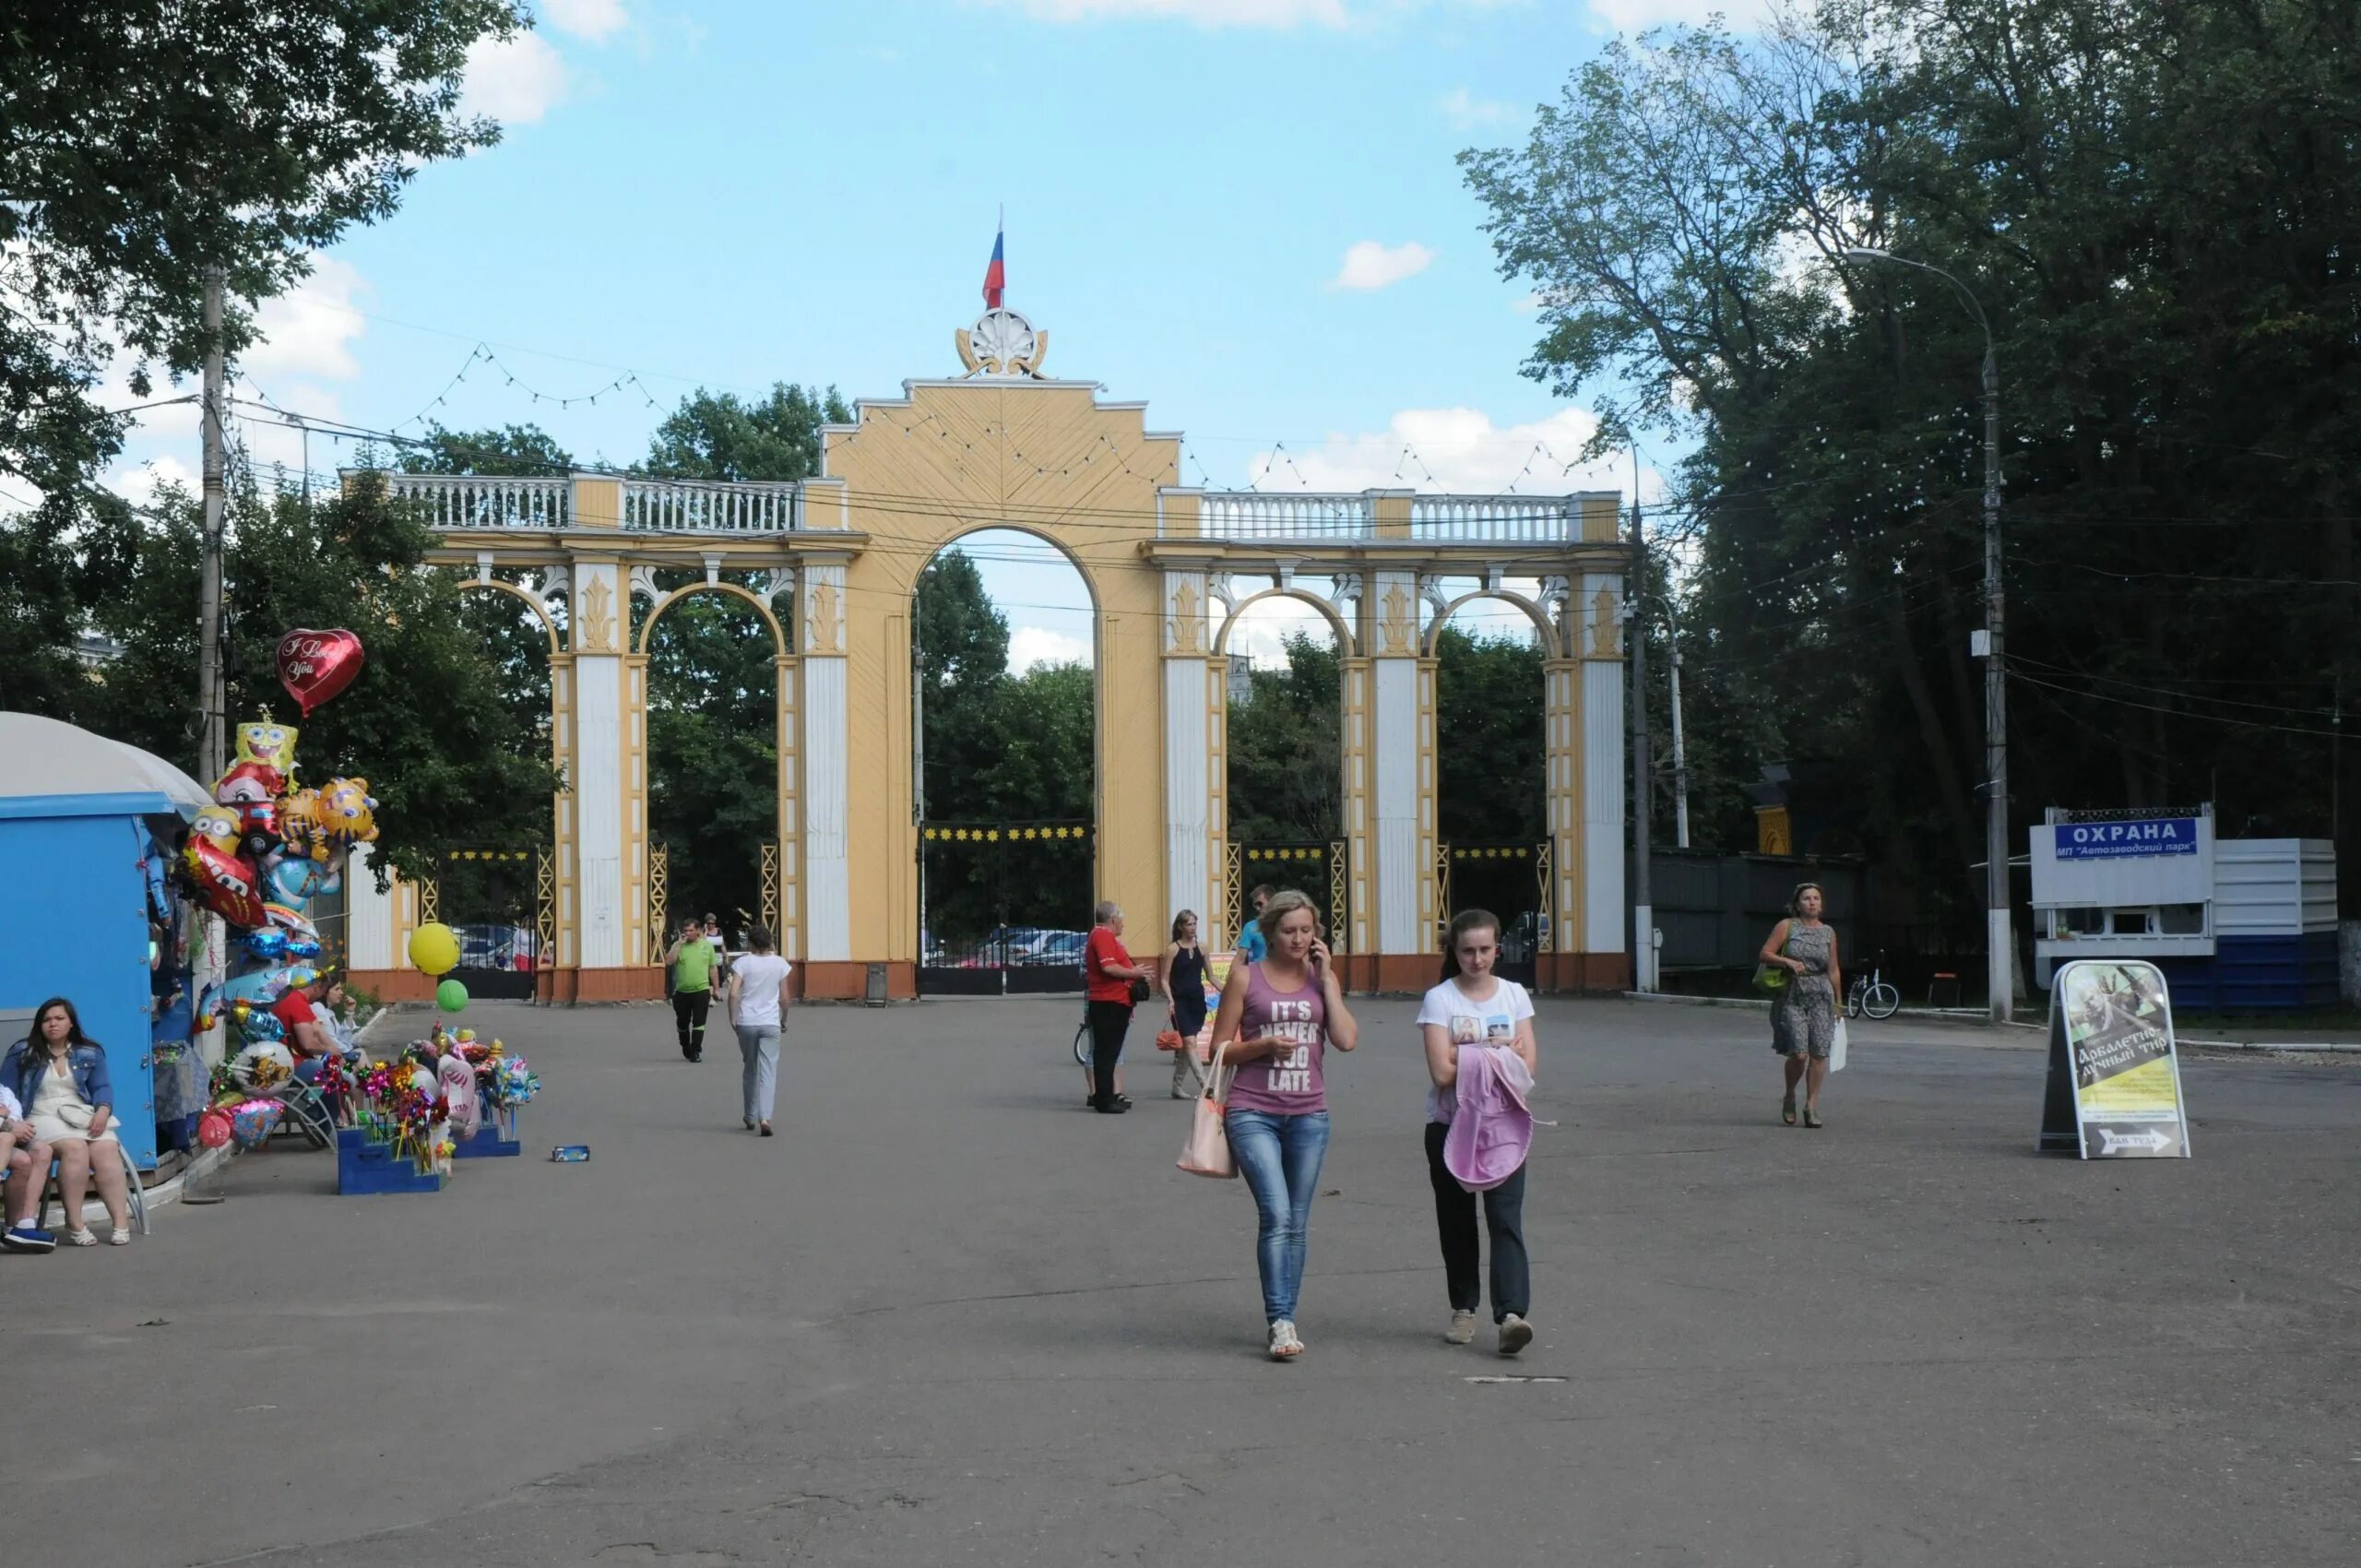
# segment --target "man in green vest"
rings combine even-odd
[[[670,969],[670,987],[680,1048],[684,1058],[693,1063],[702,1060],[704,1036],[711,998],[716,950],[697,921],[693,918],[682,921],[678,937],[665,956]]]

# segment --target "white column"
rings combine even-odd
[[[1166,770],[1164,787],[1167,873],[1164,884],[1176,909],[1157,911],[1157,929],[1164,930],[1180,907],[1193,907],[1197,890],[1208,885],[1210,779],[1208,718],[1205,700],[1210,630],[1205,611],[1205,587],[1203,573],[1169,571],[1164,574],[1165,613],[1161,628]],[[1197,909],[1201,937],[1216,941],[1220,910]]]
[[[1584,927],[1580,951],[1595,955],[1626,951],[1625,861],[1624,840],[1627,785],[1620,573],[1592,573],[1583,576],[1579,612],[1584,630],[1581,698],[1584,897]]]
[[[1383,570],[1372,574],[1373,614],[1379,636],[1371,664],[1369,741],[1378,953],[1394,955],[1422,953],[1430,948],[1429,932],[1418,930],[1420,890],[1431,869],[1420,867],[1420,770],[1426,760],[1419,685],[1417,576],[1413,572]]]
[[[851,957],[849,926],[848,670],[845,655],[844,565],[813,564],[802,573],[803,614],[799,618],[803,656],[802,704],[805,832],[803,909],[807,956],[814,961],[848,961]]]
[[[625,934],[631,923],[623,909],[625,835],[623,768],[623,649],[628,635],[628,606],[614,562],[579,562],[575,568],[573,609],[575,730],[572,784],[578,859],[577,896],[580,907],[580,967],[611,969],[646,961],[647,955],[626,953]]]

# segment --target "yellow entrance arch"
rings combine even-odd
[[[917,984],[918,826],[913,813],[912,612],[918,575],[943,546],[978,529],[1019,529],[1063,551],[1095,600],[1097,704],[1095,897],[1114,898],[1153,930],[1179,907],[1223,910],[1227,648],[1238,610],[1270,595],[1308,600],[1329,623],[1344,656],[1345,807],[1352,885],[1345,971],[1353,985],[1396,990],[1425,985],[1436,918],[1433,659],[1424,611],[1452,578],[1538,580],[1538,595],[1510,598],[1535,619],[1549,658],[1549,814],[1560,912],[1543,984],[1601,987],[1625,984],[1620,597],[1626,552],[1616,535],[1616,496],[1436,496],[1390,489],[1335,494],[1209,492],[1180,483],[1180,435],[1148,428],[1144,403],[1101,399],[1096,384],[1038,376],[1043,335],[1009,312],[993,312],[968,335],[968,376],[906,382],[901,398],[861,401],[850,422],[824,428],[820,475],[795,484],[694,484],[603,473],[528,480],[386,474],[439,529],[436,560],[533,602],[554,640],[549,599],[562,590],[569,609],[553,659],[554,746],[568,780],[558,842],[561,998],[591,1000],[660,994],[661,975],[645,962],[645,663],[653,623],[679,596],[714,590],[752,601],[774,631],[779,676],[782,935],[813,997],[909,996]],[[653,591],[655,571],[701,569],[705,581],[665,596]],[[539,568],[540,592],[493,580],[494,568]],[[653,601],[635,637],[630,605],[635,593]],[[1279,586],[1240,594],[1231,578]],[[765,582],[761,595],[723,576]]]

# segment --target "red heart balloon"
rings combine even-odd
[[[360,671],[365,656],[359,638],[348,630],[317,631],[300,627],[284,635],[276,645],[276,669],[284,688],[298,702],[305,717],[347,688]]]

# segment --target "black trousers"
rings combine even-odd
[[[681,1051],[684,1056],[693,1060],[701,1056],[705,1031],[711,998],[709,989],[692,992],[675,992],[672,998]]]
[[[1115,1068],[1125,1041],[1134,1007],[1131,1003],[1091,1000],[1086,1006],[1092,1039],[1093,1104],[1099,1105],[1112,1102]]]
[[[1479,1242],[1476,1211],[1477,1195],[1464,1189],[1443,1163],[1447,1126],[1431,1123],[1425,1128],[1425,1143],[1450,1302],[1454,1311],[1476,1312],[1479,1307]],[[1522,1208],[1526,1171],[1522,1166],[1504,1183],[1480,1195],[1491,1250],[1490,1286],[1496,1324],[1508,1314],[1528,1315],[1530,1303],[1529,1259],[1522,1231]]]

